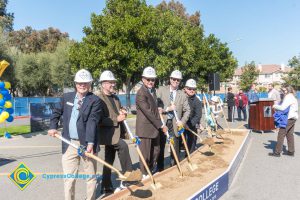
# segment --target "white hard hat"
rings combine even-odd
[[[175,70],[171,73],[170,78],[182,79],[182,74],[179,70]]]
[[[185,87],[196,88],[197,86],[196,85],[196,81],[194,79],[190,79],[186,81]]]
[[[151,78],[156,78],[156,74],[155,69],[149,66],[150,67],[146,67],[143,71],[142,77]]]
[[[219,101],[219,97],[217,96],[212,96],[211,99],[211,101],[218,103]]]
[[[74,81],[80,83],[88,83],[93,81],[93,80],[92,76],[90,72],[84,69],[82,69],[78,71],[75,76]]]
[[[99,80],[100,82],[105,81],[116,81],[116,80],[112,72],[108,70],[105,70],[105,71],[101,73]]]

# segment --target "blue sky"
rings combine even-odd
[[[300,52],[300,1],[296,0],[253,0],[249,1],[235,0],[179,0],[187,9],[190,14],[200,10],[201,15],[201,19],[206,35],[213,33],[223,42],[227,42],[229,47],[241,65],[252,61],[263,64],[287,64],[288,60],[294,56],[298,56]],[[68,32],[71,38],[80,41],[83,36],[82,27],[90,25],[90,16],[92,12],[100,14],[105,6],[105,0],[9,0],[7,11],[15,13],[14,29],[18,30],[30,25],[35,29],[44,29],[50,27],[58,28],[63,32]],[[162,0],[146,0],[148,4],[155,5],[159,4]]]

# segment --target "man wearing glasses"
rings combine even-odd
[[[97,94],[101,99],[104,103],[103,108],[103,118],[100,123],[99,130],[99,141],[100,145],[105,145],[105,161],[113,166],[116,152],[118,152],[120,162],[123,173],[133,171],[132,166],[132,161],[130,157],[128,145],[124,140],[126,131],[124,126],[122,122],[126,119],[127,113],[125,109],[122,109],[120,101],[118,97],[115,93],[116,79],[111,71],[105,70],[100,76],[100,90]],[[103,165],[103,175],[101,187],[101,194],[108,195],[112,193],[117,192],[125,188],[125,183],[121,181],[120,185],[114,192],[111,178],[111,169]]]
[[[150,170],[153,170],[155,164],[156,164],[160,150],[159,133],[159,129],[162,129],[163,133],[167,131],[167,127],[163,125],[160,119],[159,113],[157,105],[157,99],[155,90],[154,85],[155,85],[156,73],[153,67],[146,67],[143,72],[142,79],[143,85],[138,91],[136,97],[136,107],[137,111],[136,124],[136,135],[141,138],[141,142],[140,147],[142,153],[148,165]],[[140,159],[140,168],[143,174],[143,179],[147,179],[147,172],[143,164]]]
[[[81,69],[76,73],[74,81],[75,83],[76,91],[64,94],[62,98],[60,107],[53,110],[53,113],[50,120],[50,129],[47,134],[54,137],[57,133],[58,123],[61,117],[63,117],[63,127],[62,136],[78,146],[80,145],[85,146],[87,152],[96,154],[99,150],[97,135],[97,127],[102,115],[102,104],[100,98],[89,91],[93,80],[90,72],[84,69]],[[83,163],[83,168],[85,173],[91,175],[87,180],[87,194],[86,199],[91,200],[95,199],[96,179],[96,161],[86,157],[80,157],[78,154],[76,149],[63,142],[62,145],[62,163],[63,171],[65,175],[69,174],[75,176],[78,172],[80,161]],[[76,179],[67,177],[64,181],[65,199],[68,200],[75,200],[75,187]]]
[[[163,115],[170,134],[172,136],[174,136],[174,145],[176,152],[179,158],[179,142],[180,135],[178,135],[178,127],[185,125],[189,118],[190,113],[190,109],[187,98],[186,94],[182,91],[178,89],[180,83],[182,79],[182,73],[178,70],[176,70],[171,73],[170,78],[170,85],[164,86],[159,87],[157,95],[158,97],[158,106]],[[164,152],[166,140],[166,136],[161,133],[160,144],[160,153],[158,161],[158,171],[162,171],[164,168]],[[175,165],[174,157],[175,156],[171,155],[171,166]],[[175,110],[180,121],[176,121],[174,112]]]
[[[199,126],[201,117],[202,115],[202,105],[199,99],[196,95],[196,87],[197,89],[196,81],[193,79],[189,79],[186,83],[184,89],[188,97],[188,100],[191,112],[188,120],[186,124],[186,126],[190,129],[195,132],[197,132],[197,127]],[[196,144],[196,140],[197,140],[196,136],[186,129],[184,133],[187,139],[187,143],[189,151],[191,154],[194,150],[195,152]]]

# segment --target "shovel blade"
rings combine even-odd
[[[124,173],[126,174],[124,174],[125,179],[124,181],[134,182],[139,181],[143,180],[142,179],[142,174],[140,170],[139,169],[129,172],[128,171]]]

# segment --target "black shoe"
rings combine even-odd
[[[114,193],[114,192],[113,188],[109,188],[105,189],[102,188],[100,191],[100,193],[105,195],[109,195],[113,193]]]
[[[274,153],[270,153],[267,155],[275,157],[280,157],[282,155],[280,153],[272,152]]]
[[[286,151],[288,152],[284,152],[283,155],[294,156],[294,152]]]

